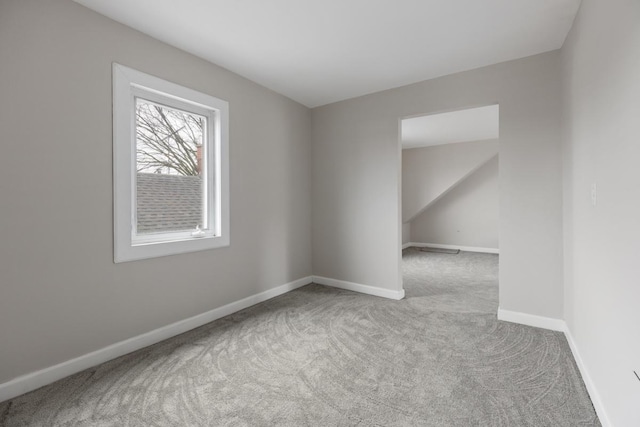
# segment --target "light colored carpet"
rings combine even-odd
[[[476,426],[600,426],[563,334],[496,321],[498,256],[463,252],[456,256],[408,250],[404,253],[406,300],[393,301],[312,284],[182,335],[83,372],[0,405],[0,426]]]

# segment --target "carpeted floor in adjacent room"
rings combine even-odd
[[[406,299],[394,301],[316,285],[309,285],[161,343],[90,369],[28,394],[0,404],[0,426],[464,426],[595,426],[599,423],[564,336],[560,333],[496,321],[498,256],[463,252],[457,255],[426,253],[410,248],[403,253]]]

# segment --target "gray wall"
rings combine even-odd
[[[499,164],[497,155],[482,166],[439,199],[425,211],[411,221],[410,234],[412,242],[452,245],[495,249],[499,249],[499,193],[498,170]]]
[[[411,230],[410,223],[403,223],[402,226],[402,232],[401,230],[402,236],[402,242],[403,244],[408,243],[411,241]]]
[[[402,212],[403,222],[408,222],[414,219],[432,202],[442,195],[456,183],[465,178],[498,153],[499,149],[498,140],[486,140],[408,149],[402,150]]]
[[[310,217],[310,112],[305,107],[227,71],[114,22],[68,0],[3,0],[0,4],[0,126],[3,152],[0,158],[0,338],[0,382],[32,372],[311,274]],[[114,61],[230,101],[231,247],[221,249],[115,265],[113,261],[112,198],[111,65]]]
[[[561,319],[563,306],[562,271],[562,189],[560,123],[560,51],[552,52],[427,81],[332,104],[312,110],[312,182],[313,194],[312,237],[314,274],[326,277],[394,290],[401,289],[401,151],[399,145],[399,118],[499,103],[500,107],[500,305],[502,309]]]
[[[562,50],[563,69],[564,133],[565,317],[584,364],[599,396],[591,396],[602,400],[612,426],[640,426],[640,383],[632,371],[640,372],[640,234],[640,200],[638,186],[640,182],[640,3],[636,0],[583,0],[578,16]],[[597,205],[591,203],[591,185],[597,183]]]

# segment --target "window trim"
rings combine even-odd
[[[229,191],[229,149],[228,145],[229,113],[228,102],[113,62],[113,112],[114,256],[115,263],[172,255],[229,246],[230,242]],[[206,116],[214,123],[207,128],[207,145],[205,151],[207,170],[204,177],[210,218],[214,220],[210,225],[210,231],[194,237],[190,231],[163,233],[150,237],[134,236],[136,220],[136,144],[135,103],[136,97],[161,103],[171,108],[177,108]]]
[[[152,93],[135,85],[131,89],[134,96],[134,114],[138,99],[163,107],[175,109],[205,117],[207,121],[204,146],[205,164],[203,175],[204,192],[206,196],[204,210],[207,214],[206,219],[207,226],[198,237],[214,237],[220,235],[220,221],[216,220],[216,207],[219,203],[215,184],[218,180],[217,174],[210,174],[209,165],[213,164],[216,171],[218,166],[214,162],[218,156],[215,149],[216,136],[215,131],[219,126],[218,119],[220,115],[216,110],[186,103],[181,100],[172,99],[163,94]],[[190,230],[161,232],[138,235],[136,229],[137,223],[135,219],[137,215],[137,184],[132,181],[132,245],[173,241],[191,239],[195,228]],[[130,154],[134,160],[133,165],[137,170],[136,157],[136,144],[132,141]],[[137,133],[134,124],[134,135]]]

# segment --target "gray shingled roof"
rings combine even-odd
[[[137,233],[148,233],[166,231],[191,230],[197,225],[202,226],[202,178],[198,176],[189,176],[147,173],[137,173]]]

